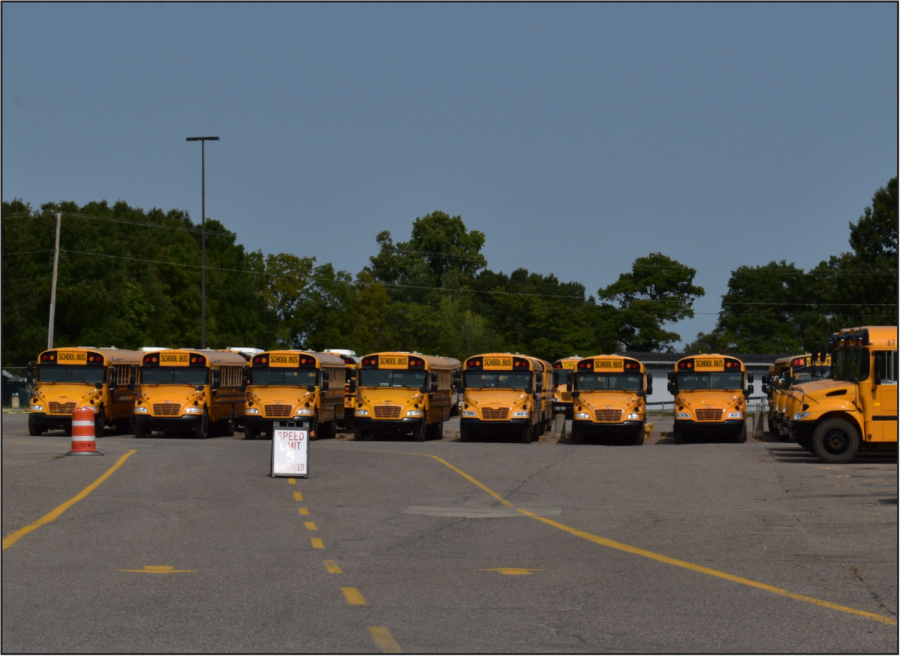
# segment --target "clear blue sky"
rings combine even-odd
[[[783,259],[806,268],[848,248],[848,222],[857,220],[875,190],[898,173],[898,4],[203,4],[6,4],[2,7],[3,199],[21,198],[35,206],[50,201],[124,200],[134,206],[184,209],[200,219],[200,146],[183,141],[187,136],[218,135],[223,140],[207,145],[207,216],[222,220],[248,249],[312,256],[356,274],[375,251],[375,235],[386,228],[398,240],[407,240],[413,219],[438,209],[462,217],[468,227],[485,232],[489,267],[507,272],[519,267],[583,283],[590,294],[614,281],[637,257],[660,251],[694,268],[707,295],[696,304],[697,317],[674,327],[686,341],[712,328],[732,268]]]

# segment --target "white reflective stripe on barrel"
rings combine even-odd
[[[76,421],[72,420],[72,426],[75,427],[89,427],[94,425],[94,421]]]
[[[72,435],[72,442],[94,442],[96,441],[94,436],[76,436]]]

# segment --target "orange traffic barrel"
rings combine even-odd
[[[95,450],[95,417],[94,410],[89,407],[83,407],[74,409],[72,416],[72,450],[66,455],[103,455]]]

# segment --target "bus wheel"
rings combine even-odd
[[[29,415],[28,422],[28,430],[30,436],[40,436],[43,434],[43,430],[35,423],[33,415]]]
[[[637,446],[643,446],[645,439],[645,435],[644,424],[642,423],[639,427],[635,435],[633,440],[632,445]]]
[[[193,432],[193,437],[196,439],[206,439],[209,431],[208,412],[204,409],[199,423]]]
[[[465,443],[471,442],[471,435],[469,431],[468,427],[461,425],[460,428],[460,441]]]
[[[434,423],[432,438],[439,441],[443,439],[443,418],[441,418],[435,425]]]
[[[849,462],[856,454],[860,445],[860,438],[858,432],[849,422],[839,419],[829,419],[818,426],[813,434],[812,443],[813,452],[824,462],[838,464]]]
[[[680,445],[684,444],[684,432],[677,430],[673,430],[673,440],[676,445]]]
[[[746,422],[736,433],[734,439],[734,443],[745,443],[747,439],[747,435]]]
[[[99,438],[104,435],[104,431],[106,419],[104,410],[101,406],[95,413],[95,438]]]
[[[133,432],[136,439],[142,439],[146,437],[147,433],[142,425],[136,422],[133,422]]]
[[[424,417],[422,420],[414,430],[413,433],[414,441],[421,442],[425,441],[427,428]]]
[[[572,442],[577,445],[580,445],[584,443],[583,433],[581,427],[577,425],[573,424],[572,428],[571,433]]]
[[[520,439],[523,444],[528,444],[532,443],[534,430],[531,424],[527,424],[524,428],[521,434]]]

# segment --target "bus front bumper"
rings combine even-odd
[[[614,436],[628,434],[632,434],[637,430],[643,428],[643,421],[636,420],[626,421],[619,423],[604,423],[594,422],[590,420],[573,420],[573,427],[578,427],[586,436],[595,435]]]
[[[193,430],[201,423],[202,415],[187,415],[179,417],[158,417],[136,414],[134,416],[134,425],[148,431],[184,431]]]
[[[698,435],[718,435],[730,433],[739,429],[745,425],[745,419],[736,419],[726,420],[719,422],[697,422],[693,420],[676,419],[674,422],[674,430],[688,432]]]
[[[527,426],[531,426],[531,417],[522,417],[518,419],[505,419],[487,420],[469,417],[459,419],[459,427],[471,431],[476,431],[480,433],[489,432],[520,431]]]
[[[42,428],[60,428],[66,430],[71,429],[72,425],[72,415],[65,416],[61,415],[51,415],[39,412],[31,412],[29,416],[29,421],[35,426]]]
[[[384,432],[409,432],[418,428],[423,423],[423,417],[418,417],[404,418],[396,420],[380,420],[369,417],[361,416],[354,416],[355,428],[363,431]]]
[[[808,421],[790,421],[787,426],[790,439],[799,444],[811,444],[812,437],[816,426],[816,422]]]

